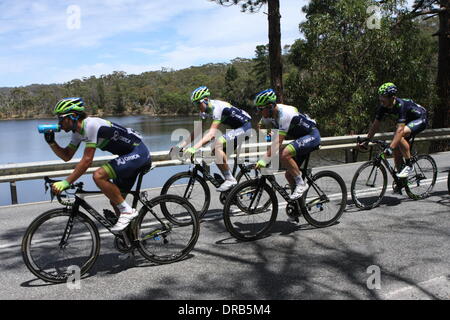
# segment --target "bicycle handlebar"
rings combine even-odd
[[[382,140],[377,140],[366,138],[361,138],[359,135],[357,138],[357,143],[360,144],[366,142],[371,142],[375,144],[379,145],[384,148],[390,147],[389,146],[389,144]]]
[[[45,185],[45,191],[47,191],[50,187],[51,201],[56,195],[57,200],[60,204],[68,206],[72,204],[71,202],[62,200],[64,199],[62,198],[67,196],[66,195],[56,194],[53,192],[52,185],[57,182],[61,181],[62,180],[57,180],[51,179],[47,176],[44,177]],[[71,184],[68,189],[82,189],[83,185],[83,182],[77,182],[79,183]]]

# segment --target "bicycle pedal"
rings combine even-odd
[[[297,217],[288,217],[287,221],[290,222],[294,223],[294,222],[298,224],[299,222],[299,218]]]
[[[119,260],[124,261],[129,259],[133,257],[134,259],[134,253],[130,252],[122,254],[121,254],[118,256]]]

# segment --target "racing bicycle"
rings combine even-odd
[[[164,195],[149,199],[146,191],[140,192],[143,175],[152,169],[147,165],[139,174],[136,190],[130,192],[133,197],[132,207],[136,208],[139,201],[142,205],[139,214],[124,231],[117,233],[111,231],[118,218],[112,211],[104,210],[103,215],[99,213],[83,198],[88,195],[103,194],[99,191],[84,191],[83,182],[73,183],[69,189],[76,192],[57,195],[57,199],[63,206],[43,213],[34,220],[27,229],[23,238],[21,247],[23,259],[29,270],[37,277],[47,282],[54,283],[66,282],[69,277],[73,272],[74,268],[78,268],[80,276],[85,275],[94,265],[100,252],[100,237],[98,229],[92,217],[113,234],[115,248],[122,253],[134,253],[135,248],[148,260],[157,264],[166,264],[181,260],[189,254],[196,244],[199,234],[199,221],[194,208],[187,200],[175,195]],[[56,181],[45,177],[45,184],[46,191]]]
[[[403,188],[410,199],[417,200],[426,198],[432,190],[436,182],[437,176],[437,166],[435,161],[430,155],[418,155],[412,151],[412,157],[413,169],[410,175],[404,179],[397,177],[397,173],[387,159],[384,150],[390,145],[383,140],[374,140],[362,139],[358,136],[357,141],[358,144],[368,141],[373,143],[378,146],[381,150],[373,159],[365,163],[358,168],[352,180],[351,187],[351,192],[352,200],[358,208],[366,210],[371,209],[379,205],[383,198],[387,188],[388,181],[387,170],[393,178],[392,186],[393,190],[401,194]],[[414,141],[414,135],[410,141],[411,151]]]
[[[225,225],[230,234],[239,240],[246,241],[258,239],[267,235],[276,220],[279,207],[276,191],[287,201],[286,214],[298,222],[298,218],[302,215],[308,223],[317,228],[322,228],[335,224],[344,212],[347,200],[347,191],[345,183],[341,176],[332,171],[321,171],[312,175],[312,170],[308,168],[309,154],[304,161],[302,176],[309,186],[300,199],[292,201],[287,191],[278,183],[273,174],[261,175],[254,179],[242,182],[233,188],[229,194],[225,203],[223,217]]]

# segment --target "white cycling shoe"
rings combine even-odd
[[[408,178],[409,174],[413,171],[413,167],[411,166],[412,167],[408,166],[405,166],[401,172],[397,174],[397,177],[400,178]]]
[[[217,190],[219,192],[224,192],[229,190],[238,184],[236,180],[230,181],[232,180],[225,180],[225,182],[223,182]]]
[[[130,223],[132,220],[138,216],[138,212],[136,209],[132,209],[132,213],[121,213],[119,218],[117,222],[111,229],[112,232],[120,232],[124,230]]]
[[[300,185],[300,184],[296,186],[293,192],[290,196],[291,201],[292,200],[296,200],[300,198],[303,194],[309,187],[308,183],[307,183]]]

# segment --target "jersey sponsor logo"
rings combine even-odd
[[[237,113],[234,109],[231,114],[231,117],[234,118],[238,119],[243,121],[246,120],[244,115],[240,113]]]
[[[309,137],[303,140],[298,143],[300,147],[301,146],[302,147],[315,140],[315,137],[311,136],[313,137]]]
[[[119,132],[118,131],[114,131],[113,138],[112,136],[111,140],[116,141],[120,140],[121,141],[126,142],[124,143],[130,144],[131,142],[131,140],[125,137],[121,136]]]
[[[127,128],[127,131],[128,133],[133,135],[137,137],[142,140],[143,137],[136,131],[135,130],[131,128]]]
[[[140,156],[139,154],[135,154],[130,156],[124,157],[123,157],[115,159],[118,166],[126,164],[129,161],[135,160],[140,158]]]

